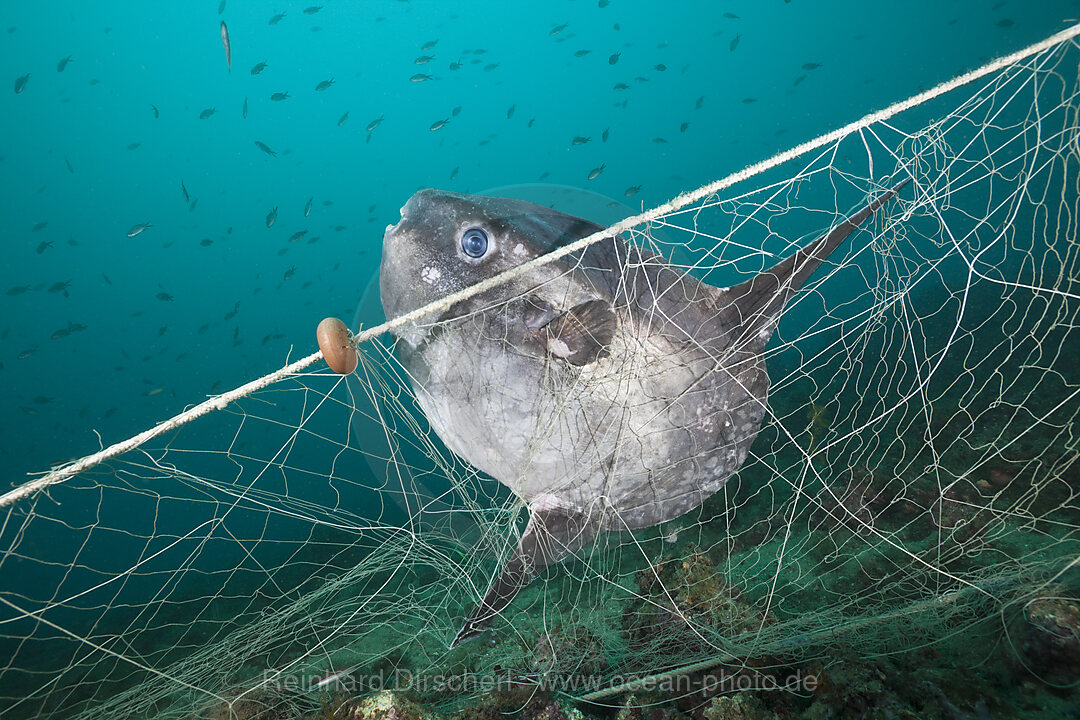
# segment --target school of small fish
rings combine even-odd
[[[502,142],[512,134],[551,130],[551,116],[542,114],[528,87],[515,85],[510,72],[516,61],[493,47],[480,47],[482,34],[469,43],[429,36],[402,43],[401,56],[381,67],[318,67],[295,84],[296,47],[251,39],[256,32],[278,37],[301,23],[313,33],[332,22],[334,5],[284,6],[285,11],[233,18],[225,0],[220,0],[217,17],[198,21],[205,27],[197,47],[206,51],[206,66],[230,84],[233,95],[207,94],[193,105],[177,104],[164,88],[133,103],[140,121],[159,127],[182,120],[209,134],[229,123],[247,129],[233,151],[240,160],[269,168],[284,167],[303,139],[274,131],[274,118],[292,112],[308,101],[325,105],[324,132],[361,137],[370,145],[401,143],[408,132],[420,141],[461,151],[447,156],[438,176],[462,191],[486,186],[486,171],[468,155],[469,138],[479,125],[487,132],[471,142],[480,146]],[[673,95],[667,113],[671,122],[630,138],[643,93],[666,89],[691,69],[663,40],[651,43],[589,39],[593,29],[576,20],[551,19],[524,30],[552,48],[546,64],[562,63],[583,76],[595,79],[595,93],[608,110],[558,130],[556,151],[571,160],[571,170],[543,169],[538,179],[598,189],[635,205],[655,191],[644,177],[621,182],[620,143],[633,143],[648,153],[676,155],[689,144],[711,141],[709,113],[720,107],[758,113],[776,110],[767,89],[729,97],[703,88],[686,97]],[[250,295],[270,294],[285,282],[307,289],[321,280],[320,272],[295,258],[303,248],[349,228],[329,213],[332,201],[305,187],[292,198],[271,196],[248,211],[244,222],[277,244],[267,254],[289,255],[289,262],[263,273]],[[64,271],[46,281],[21,280],[5,290],[8,298],[37,294],[71,306],[71,319],[51,324],[36,337],[8,340],[11,328],[1,331],[15,360],[36,362],[52,347],[73,343],[95,323],[77,305],[90,284],[111,287],[118,272],[80,274]],[[40,65],[14,53],[9,60],[13,104],[31,102],[37,96],[57,94],[56,81],[99,84],[91,74],[101,59],[75,51],[52,54]],[[236,237],[231,226],[179,240],[173,224],[142,210],[122,216],[102,234],[127,248],[182,246],[187,241],[200,252],[215,253]],[[24,250],[32,259],[49,262],[89,241],[40,215],[27,218],[21,232],[30,235]],[[730,13],[718,13],[708,54],[718,61],[744,57],[766,42]],[[168,199],[185,213],[206,213],[217,191],[192,169],[167,177]],[[805,57],[777,68],[784,78],[779,92],[794,95],[837,65],[831,57]],[[130,317],[152,316],[156,309],[183,305],[195,292],[175,280],[148,286]],[[365,81],[376,71],[392,76],[397,90],[417,110],[414,118],[365,93]],[[234,349],[248,342],[242,324],[240,299],[197,327],[198,337],[225,323]],[[58,147],[53,159],[65,177],[80,182],[93,166],[77,146]],[[355,208],[356,223],[385,224],[388,210],[366,200]],[[155,349],[141,353],[147,362],[169,352],[170,325],[157,323]],[[498,87],[498,103],[480,108],[461,87]],[[147,153],[155,140],[147,133],[116,144],[117,152]],[[610,14],[606,27],[623,32],[614,15],[619,5],[597,0],[596,11]],[[115,368],[136,365],[140,352],[121,350]],[[21,407],[29,415],[52,398],[40,395]],[[1004,31],[1017,25],[1011,18],[993,18],[987,23]],[[276,329],[259,337],[262,347],[287,336]],[[145,378],[145,397],[163,395],[163,387]],[[237,51],[238,73],[231,76],[232,50]],[[372,10],[374,30],[387,20]],[[225,380],[217,378],[210,392],[220,391]],[[106,419],[121,411],[115,405],[104,412]],[[443,97],[432,106],[424,98]]]

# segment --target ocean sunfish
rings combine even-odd
[[[451,451],[508,487],[529,506],[530,516],[520,542],[454,640],[454,644],[479,634],[540,571],[607,531],[640,529],[662,523],[700,506],[740,468],[762,423],[769,384],[763,353],[787,301],[852,231],[899,191],[906,179],[803,249],[747,281],[730,288],[715,288],[694,278],[660,256],[613,236],[394,331],[397,353],[432,428]],[[385,230],[380,278],[381,301],[390,320],[604,228],[594,223],[527,202],[426,189],[415,193],[401,210],[401,221]]]

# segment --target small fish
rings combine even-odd
[[[261,73],[265,69],[268,67],[268,62],[262,61],[253,66],[250,71],[250,75],[257,75]]]
[[[598,167],[591,170],[587,176],[587,180],[593,180],[599,176],[603,171],[606,167],[606,164],[602,164],[602,165]]]
[[[294,243],[303,238],[307,234],[308,230],[301,230],[296,232],[295,232],[289,237],[288,242],[290,243]]]
[[[45,250],[49,249],[53,247],[53,242],[49,241],[43,241],[37,246],[36,251],[37,254],[44,254]]]
[[[483,69],[486,72],[490,72],[494,70],[499,67],[499,63],[494,63],[486,65],[485,65]]]
[[[747,97],[749,98],[744,98],[742,101],[743,104],[752,104],[758,101],[756,100],[758,99],[751,97]]]
[[[281,92],[273,93],[270,99],[277,102],[284,101],[290,97],[287,91],[285,92]]]
[[[155,297],[159,300],[165,302],[170,302],[174,300],[173,296],[169,294],[164,292],[159,292],[161,293],[157,293]]]
[[[36,347],[34,348],[30,348],[21,352],[17,357],[17,359],[27,359],[33,356],[36,353],[37,349]]]
[[[433,122],[428,129],[431,131],[436,131],[444,127],[449,123],[449,119],[444,119]]]
[[[190,198],[184,182],[182,179],[181,183],[181,187],[184,199],[186,203],[190,202]]]
[[[248,99],[249,98],[245,97],[242,109],[242,118],[247,120],[248,114]]]
[[[207,247],[213,244],[213,240],[209,238],[205,238],[199,243],[203,247]]]
[[[609,137],[609,128],[605,128],[605,129],[602,134],[602,142],[607,142],[607,141]]]
[[[729,12],[724,12],[722,17],[729,19],[739,19],[739,17],[741,17],[736,14]]]
[[[221,0],[218,7],[218,11],[219,15],[223,14],[224,11],[226,6],[226,0]]]
[[[72,57],[70,55],[58,61],[57,68],[57,72],[63,72],[68,64],[72,61]]]
[[[65,296],[69,296],[67,290],[69,288],[71,281],[59,281],[51,285],[48,290],[49,293],[64,293]]]
[[[31,232],[39,232],[45,229],[49,225],[48,221],[42,221],[37,223],[31,228]]]
[[[550,36],[555,36],[561,32],[567,27],[569,23],[563,23],[552,28],[549,33]]]
[[[319,12],[324,6],[309,6],[303,10],[304,14],[313,15]]]
[[[583,57],[589,54],[591,51],[587,49],[582,49],[574,52],[574,57],[579,58]]]
[[[223,20],[220,24],[220,30],[221,38],[225,52],[228,70],[231,72],[231,50],[228,30],[225,22]]]
[[[729,44],[729,50],[734,51],[738,45],[741,39],[741,34],[737,33],[736,34]]]
[[[802,65],[802,69],[807,71],[811,71],[819,68],[823,65],[815,62],[807,63]]]
[[[462,106],[458,105],[460,106],[455,106],[452,111],[452,115],[453,117],[457,117],[461,111],[462,110]]]
[[[572,146],[575,146],[585,144],[591,141],[591,137],[575,136],[572,140]]]
[[[199,119],[204,120],[209,118],[216,113],[216,108],[208,108],[203,110],[200,114]]]
[[[702,109],[705,97],[706,96],[701,96],[696,100],[695,105],[695,109]]]
[[[340,127],[344,125],[347,121],[349,116],[349,112],[347,110],[339,119],[337,122],[337,126]]]
[[[658,64],[654,66],[655,67],[653,68],[659,72],[663,72],[667,70],[667,69],[666,65],[662,64]]]
[[[271,17],[267,24],[272,26],[278,24],[287,14],[282,12]]]
[[[384,121],[384,116],[380,115],[379,117],[371,121],[366,127],[366,131],[370,133],[380,125]]]
[[[266,215],[266,227],[271,228],[275,222],[277,218],[278,214],[278,207],[276,206]]]
[[[680,126],[680,131],[681,133],[685,132],[688,128],[690,124],[689,122],[682,122]]]
[[[439,41],[437,39],[431,41],[425,42],[421,48],[421,50],[425,52],[431,50],[436,46]]]
[[[153,112],[155,120],[159,118],[159,112],[158,107],[157,109],[155,105],[151,105],[151,108]]]
[[[428,80],[435,79],[430,75],[421,73],[417,73],[410,77],[410,82],[423,82]]]
[[[283,275],[283,281],[287,281],[293,277],[296,271],[296,267],[295,266],[288,269]]]
[[[617,91],[621,91],[628,90],[629,86],[624,83],[618,83],[612,87]]]
[[[450,179],[451,181],[455,180],[459,173],[460,167],[458,166],[453,169],[453,170],[450,175]]]
[[[632,186],[627,188],[624,193],[624,197],[631,197],[635,195],[640,191],[642,186],[638,185],[639,186]]]
[[[320,81],[316,86],[315,89],[317,91],[324,91],[330,88],[335,83],[334,79]]]
[[[506,115],[507,119],[511,119],[512,118],[514,114],[516,109],[516,105],[512,105],[507,111]]]
[[[128,145],[127,144],[127,148],[130,152],[130,150],[134,150],[141,146],[142,142],[135,142]]]
[[[197,198],[196,198],[190,203],[189,208],[189,212],[193,212],[196,208],[199,199]]]
[[[14,84],[14,92],[17,94],[22,93],[27,83],[31,73],[27,73],[27,74],[17,78]]]
[[[145,396],[150,397],[154,396],[163,392],[165,388],[159,387],[146,391],[144,394]]]
[[[127,238],[132,238],[141,234],[145,231],[152,226],[149,222],[145,223],[140,223],[135,225],[130,228],[126,235]]]
[[[1005,29],[1013,26],[1016,23],[1012,19],[1006,18],[1001,20],[996,23],[997,27]]]
[[[413,64],[418,65],[422,65],[427,63],[435,59],[434,56],[426,55],[416,57]]]
[[[278,154],[265,144],[257,140],[253,143],[262,151],[267,154],[272,156],[276,156]]]
[[[617,52],[609,56],[608,61],[609,65],[615,65],[618,61],[621,55],[621,52]]]
[[[343,678],[347,678],[359,665],[353,665],[343,670],[331,673],[320,678],[312,687],[316,690],[321,690],[327,688],[336,688],[336,684]]]
[[[310,214],[312,206],[313,198],[309,198],[305,206],[304,211],[304,217],[308,217]]]
[[[665,138],[661,137],[654,137],[652,140],[653,143],[658,144],[665,144],[668,142]]]
[[[452,71],[458,70],[462,67],[462,63],[460,61],[456,61],[450,63],[448,67]]]
[[[793,87],[798,85],[805,80],[807,76],[805,75],[800,75],[795,78],[792,83]]]
[[[64,160],[65,164],[70,173],[73,174],[75,173],[74,169],[69,160],[65,155]]]

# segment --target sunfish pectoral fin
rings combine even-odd
[[[582,366],[594,362],[606,349],[611,342],[617,326],[617,318],[610,304],[606,300],[596,299],[576,305],[547,324],[544,328],[547,349],[550,354],[565,360],[574,366]]]
[[[729,316],[726,326],[743,329],[745,335],[750,335],[772,322],[794,293],[803,285],[827,257],[856,229],[871,215],[898,193],[911,179],[905,178],[814,242],[786,259],[743,283],[718,293],[716,300],[719,311]]]
[[[597,528],[586,514],[563,507],[533,507],[527,526],[512,556],[507,560],[500,573],[455,637],[451,647],[483,633],[493,619],[505,609],[519,592],[547,567],[582,547],[597,534]]]

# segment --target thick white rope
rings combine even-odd
[[[457,303],[498,286],[514,278],[602,240],[669,215],[685,207],[810,152],[839,141],[845,137],[1004,68],[1069,41],[1080,35],[1080,23],[1034,44],[881,110],[867,115],[854,122],[687,193],[682,194],[667,203],[621,221],[612,226],[394,319],[359,333],[354,339],[358,344],[437,312],[444,311]],[[219,410],[239,399],[295,374],[323,358],[320,351],[226,393],[207,400],[139,434],[65,466],[55,468],[38,479],[23,484],[0,496],[0,508],[6,507],[43,489],[62,482],[88,469],[140,446],[147,441],[213,411]]]

